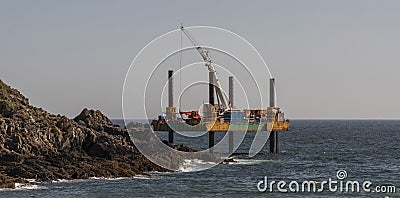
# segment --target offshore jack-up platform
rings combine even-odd
[[[232,150],[233,140],[233,132],[243,132],[272,131],[269,137],[270,141],[270,153],[278,153],[278,132],[289,130],[290,120],[285,119],[283,111],[278,107],[275,106],[275,79],[270,78],[270,106],[264,109],[247,109],[243,110],[235,109],[233,104],[234,98],[234,80],[232,76],[229,77],[229,99],[222,93],[222,87],[216,74],[215,68],[207,50],[200,46],[189,32],[181,25],[181,30],[193,44],[204,60],[209,71],[209,104],[203,104],[203,116],[197,110],[189,111],[181,111],[177,112],[173,102],[173,70],[168,70],[168,107],[166,107],[166,113],[153,120],[151,124],[154,131],[169,131],[169,143],[173,143],[173,137],[174,131],[184,132],[203,131],[207,131],[209,135],[209,147],[214,147],[214,132],[229,132],[229,150]],[[215,104],[215,94],[217,97],[217,104]]]

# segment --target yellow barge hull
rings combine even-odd
[[[220,123],[222,122],[208,123],[200,123],[196,125],[192,126],[180,121],[161,122],[154,120],[151,124],[154,131],[167,131],[171,130],[176,131],[197,131],[220,132],[225,132],[229,131],[240,132],[248,131],[246,132],[269,131],[289,131],[290,120],[281,121],[277,121],[264,123],[255,122],[247,123],[230,123],[226,122]]]

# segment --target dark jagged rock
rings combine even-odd
[[[12,88],[0,81],[0,187],[14,187],[13,183],[24,183],[22,178],[35,179],[42,181],[50,181],[60,179],[83,179],[91,177],[130,177],[148,171],[167,171],[148,160],[139,152],[130,139],[127,131],[114,124],[104,115],[99,111],[84,109],[75,119],[70,119],[65,116],[51,114],[42,109],[29,105],[29,101],[17,90]],[[138,132],[143,128],[143,124],[135,123]]]
[[[0,188],[15,188],[15,183],[27,183],[27,181],[21,178],[15,178],[4,175],[0,173]]]
[[[226,158],[228,159],[224,159],[221,163],[220,161],[220,164],[228,164],[237,163],[239,162],[232,158]]]
[[[85,108],[79,115],[74,118],[74,121],[78,122],[80,125],[93,129],[97,131],[104,131],[112,135],[123,134],[123,129],[121,129],[119,125],[116,125],[111,122],[107,117],[98,110],[89,110]]]
[[[187,146],[184,144],[171,144],[166,140],[161,141],[168,146],[179,151],[188,152],[197,152],[198,150],[192,148]]]

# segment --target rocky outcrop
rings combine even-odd
[[[0,187],[14,187],[14,182],[23,183],[23,178],[35,179],[39,181],[50,181],[60,179],[82,179],[92,177],[130,177],[148,171],[167,171],[148,160],[138,151],[130,139],[126,130],[114,124],[104,115],[100,111],[84,109],[75,119],[70,119],[65,116],[51,114],[44,110],[30,105],[29,100],[17,90],[12,88],[0,81]],[[135,123],[139,131],[143,125],[139,123]],[[182,150],[189,150],[181,145]]]

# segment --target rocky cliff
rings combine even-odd
[[[85,109],[72,120],[64,116],[51,114],[42,109],[30,105],[28,100],[18,90],[11,88],[0,80],[0,187],[13,187],[15,182],[25,182],[23,178],[34,179],[41,181],[50,181],[60,179],[83,179],[91,177],[130,177],[148,171],[166,171],[146,159],[136,148],[131,141],[126,130],[114,124],[104,115],[99,111]]]

